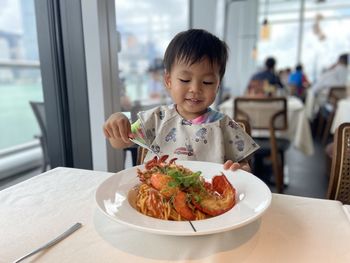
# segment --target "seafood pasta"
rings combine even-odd
[[[201,175],[201,172],[194,172],[182,166],[175,163],[176,158],[165,162],[169,155],[165,155],[160,158],[155,157],[146,163],[144,172],[138,169],[138,176],[141,182],[137,189],[136,206],[139,211],[144,214],[153,217],[166,220],[199,220],[222,214],[231,209],[235,204],[235,190],[224,174],[214,176],[211,182],[207,182]]]

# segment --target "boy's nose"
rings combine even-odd
[[[190,92],[197,93],[199,93],[200,92],[202,88],[201,83],[197,82],[193,82],[190,88]]]

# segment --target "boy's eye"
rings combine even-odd
[[[203,80],[203,84],[207,85],[211,85],[215,82],[204,81]]]
[[[180,81],[186,83],[190,82],[190,80],[184,79],[179,79]]]

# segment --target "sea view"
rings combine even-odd
[[[30,141],[34,139],[34,136],[40,134],[40,130],[32,110],[29,104],[29,101],[43,101],[42,85],[39,81],[38,83],[18,83],[0,84],[0,150]]]

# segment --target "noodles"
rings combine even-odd
[[[144,183],[139,186],[136,201],[136,205],[139,211],[143,214],[161,219],[179,221],[184,220],[178,212],[174,208],[172,204],[172,199],[167,200],[156,190],[150,186]],[[197,209],[193,205],[192,207],[196,216],[196,220],[201,220],[209,217]]]
[[[213,177],[213,183],[206,182],[202,176],[200,176],[201,172],[193,172],[189,169],[181,165],[177,165],[172,160],[168,164],[163,161],[153,160],[145,165],[146,170],[142,171],[138,169],[138,176],[141,182],[135,191],[137,192],[135,205],[138,211],[145,215],[160,219],[177,221],[184,220],[201,220],[224,213],[233,207],[235,202],[235,190],[223,174]],[[220,189],[213,189],[218,185]]]
[[[170,218],[171,208],[170,204],[161,196],[161,194],[150,186],[146,184],[141,184],[139,188],[136,202],[136,206],[138,207],[140,212],[146,215],[159,218],[162,219],[168,220]]]

